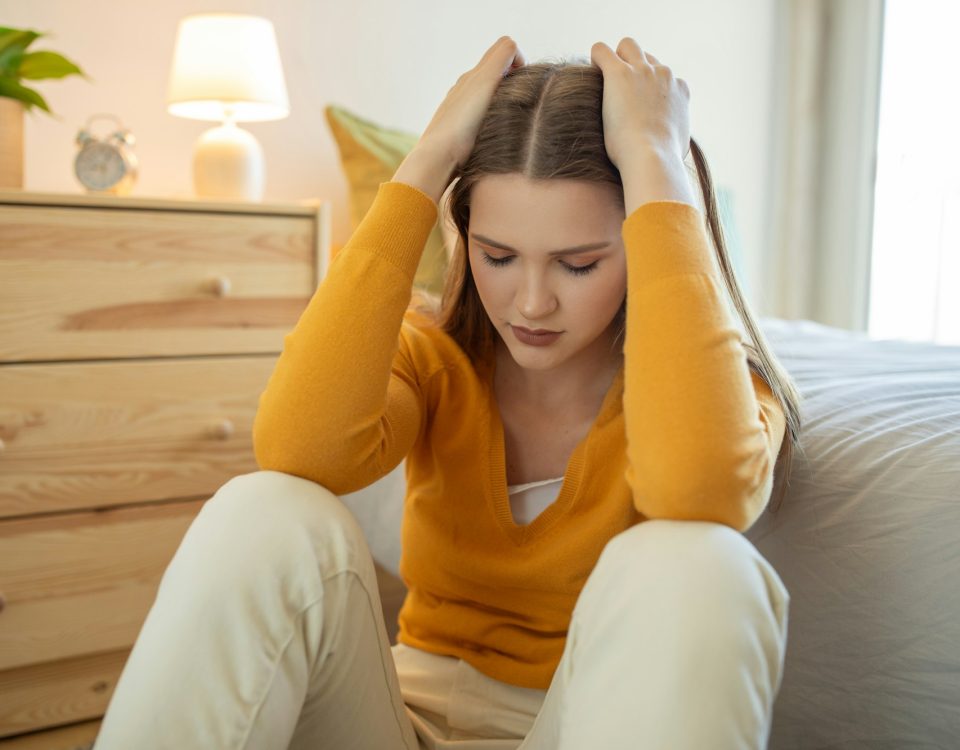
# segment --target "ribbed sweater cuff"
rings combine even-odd
[[[438,208],[432,198],[419,189],[402,182],[384,182],[379,184],[378,190],[373,202],[362,220],[353,233],[350,244],[355,247],[361,247],[392,262],[413,279],[420,261],[425,244],[438,218]]]
[[[633,211],[622,223],[623,238],[629,238],[628,248],[640,248],[635,257],[628,252],[629,273],[635,285],[641,286],[664,277],[690,273],[716,275],[717,269],[707,235],[704,215],[694,206],[680,201],[664,200],[645,203]]]

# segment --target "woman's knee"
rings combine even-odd
[[[744,535],[727,525],[709,521],[651,519],[635,525],[613,537],[606,545],[594,570],[598,578],[615,579],[614,588],[622,592],[632,588],[637,589],[637,597],[649,598],[660,592],[666,596],[695,599],[704,611],[720,615],[725,611],[737,611],[739,602],[746,605],[760,597],[767,599],[777,618],[785,624],[789,595],[777,572]]]
[[[650,519],[634,525],[611,538],[605,548],[603,554],[609,556],[643,559],[648,556],[677,558],[688,561],[692,565],[707,565],[734,557],[752,556],[756,551],[752,544],[741,534],[730,526],[716,522],[696,520]]]
[[[333,574],[366,565],[370,553],[362,530],[354,516],[340,498],[322,485],[301,477],[277,471],[261,470],[233,477],[221,486],[203,506],[187,533],[202,538],[202,543],[219,547],[234,565],[246,571],[268,569],[279,561],[292,560],[295,565],[309,565],[311,559],[316,559],[320,573]]]

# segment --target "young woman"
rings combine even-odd
[[[743,535],[785,479],[800,427],[796,390],[767,348],[735,282],[726,254],[706,162],[689,133],[689,87],[629,36],[615,50],[595,43],[591,65],[527,64],[513,39],[501,37],[451,89],[427,129],[335,260],[291,334],[261,399],[253,433],[260,471],[234,478],[217,491],[191,525],[169,567],[113,696],[96,747],[415,749],[765,748],[785,653],[789,594],[775,571]],[[362,489],[407,460],[401,572],[408,587],[394,647],[387,639],[370,552],[361,530],[338,496]],[[458,240],[442,300],[411,305],[413,278],[442,197],[453,182],[449,205]],[[697,206],[683,159],[691,150],[705,201],[705,215]],[[724,287],[751,338],[740,338]]]

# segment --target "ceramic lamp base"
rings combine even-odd
[[[193,158],[193,170],[194,192],[198,197],[238,200],[261,201],[264,193],[265,173],[263,150],[253,134],[228,121],[203,133],[196,143]]]

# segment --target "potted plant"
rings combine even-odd
[[[23,84],[22,80],[34,80],[60,78],[70,75],[87,77],[77,65],[61,55],[50,51],[38,51],[28,52],[27,48],[38,38],[47,34],[31,30],[0,27],[0,187],[22,188],[23,170],[23,128],[24,112],[36,107],[52,114],[45,100],[39,93]]]

